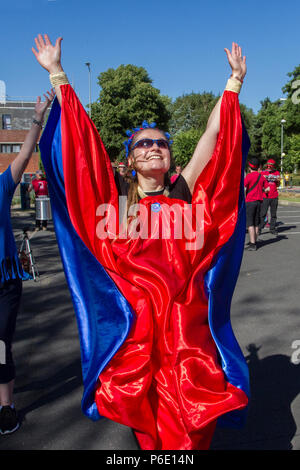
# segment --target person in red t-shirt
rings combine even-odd
[[[256,251],[257,247],[257,240],[259,231],[260,213],[260,208],[264,195],[264,191],[268,191],[267,187],[268,185],[266,180],[258,170],[259,166],[259,162],[256,158],[252,158],[248,163],[250,172],[246,176],[244,182],[245,190],[246,212],[246,221],[249,237],[249,243],[247,249],[250,251]]]
[[[48,196],[48,185],[42,170],[38,170],[36,173],[36,178],[32,180],[32,181],[28,189],[29,192],[33,190],[34,190],[35,194],[36,197],[43,196]],[[35,230],[37,231],[41,229],[41,221],[36,219],[36,226]],[[43,220],[42,222],[42,226],[43,230],[47,230],[47,220]]]
[[[278,189],[277,189],[280,184],[280,172],[275,169],[276,163],[272,158],[267,161],[266,170],[262,170],[262,175],[267,182],[269,190],[265,195],[261,207],[260,220],[259,233],[264,228],[265,224],[265,218],[270,206],[271,217],[270,224],[270,232],[277,236],[278,234],[276,227],[277,214],[278,200]]]

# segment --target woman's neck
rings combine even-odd
[[[159,191],[164,189],[164,174],[157,177],[145,177],[140,174],[138,174],[138,184],[144,192],[152,192]]]

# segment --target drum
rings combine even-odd
[[[42,220],[40,221],[51,220],[52,218],[51,207],[50,202],[50,198],[47,196],[40,196],[35,199],[36,208],[36,220]]]

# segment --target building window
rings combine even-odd
[[[21,144],[1,144],[0,147],[0,152],[3,153],[19,153],[21,149]]]
[[[8,144],[2,144],[1,147],[1,153],[11,153],[11,146]]]
[[[0,144],[0,153],[19,153],[21,149],[22,145],[21,143],[14,143],[16,144],[10,143],[2,143],[4,144]],[[37,144],[34,149],[34,153],[39,153],[39,148],[38,144]]]
[[[11,115],[7,114],[3,114],[2,117],[2,128],[6,130],[11,130],[12,126],[11,125]]]

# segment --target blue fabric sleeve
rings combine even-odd
[[[18,184],[14,182],[11,171],[11,166],[9,166],[5,171],[5,172],[0,175],[0,184],[2,185],[4,192],[10,196],[13,196],[15,190]]]

